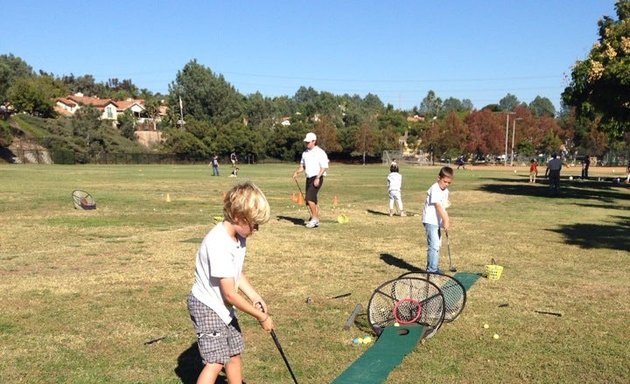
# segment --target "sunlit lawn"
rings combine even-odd
[[[198,368],[195,339],[184,301],[193,281],[194,257],[199,243],[221,213],[222,194],[238,181],[252,179],[265,191],[272,205],[272,218],[249,242],[245,271],[269,304],[279,337],[300,383],[327,383],[341,374],[368,347],[351,344],[354,337],[372,334],[364,312],[350,331],[341,328],[358,302],[365,308],[376,286],[425,263],[426,245],[420,215],[426,190],[435,179],[439,168],[402,165],[404,202],[411,217],[387,217],[386,166],[333,165],[320,195],[323,217],[321,228],[308,231],[301,223],[309,214],[290,199],[298,190],[291,177],[295,164],[243,165],[238,179],[228,177],[227,165],[220,169],[225,176],[213,177],[209,166],[66,166],[0,165],[0,304],[0,383],[163,383],[194,382]],[[629,377],[630,260],[630,188],[595,178],[623,176],[623,169],[590,168],[594,181],[568,180],[579,175],[579,168],[565,169],[561,197],[549,197],[545,183],[527,184],[527,169],[486,166],[457,171],[451,190],[451,241],[453,260],[459,271],[480,272],[493,258],[506,269],[498,282],[481,279],[472,287],[462,315],[412,352],[389,377],[389,383],[495,383],[547,382],[626,383]],[[256,321],[245,315],[240,318],[246,341],[245,376],[247,383],[288,383],[292,381],[270,336],[263,332]],[[98,208],[92,212],[73,209],[70,193],[81,188],[94,195]],[[335,219],[341,212],[349,216],[349,224],[338,224]],[[534,311],[556,312],[562,316],[540,314]],[[336,300],[330,297],[345,293],[352,294]]]

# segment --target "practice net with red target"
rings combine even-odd
[[[459,316],[463,310],[466,302],[466,291],[462,283],[457,280],[453,277],[448,275],[429,272],[423,272],[417,271],[404,273],[398,278],[411,278],[409,277],[424,279],[428,280],[437,285],[444,295],[445,303],[445,313],[444,322],[451,322]]]
[[[444,321],[445,311],[445,301],[443,293],[437,285],[429,280],[411,277],[403,277],[385,282],[375,290],[370,299],[368,306],[368,320],[375,333],[379,336],[385,327],[395,325],[417,324],[425,327],[425,337],[430,337],[435,334]]]

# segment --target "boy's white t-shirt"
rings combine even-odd
[[[212,309],[228,325],[236,315],[233,306],[229,306],[224,302],[219,285],[220,278],[233,277],[237,288],[241,274],[246,251],[246,239],[237,235],[238,241],[234,240],[227,232],[223,222],[216,225],[204,238],[196,255],[195,280],[192,289],[192,294],[200,301]]]
[[[387,178],[388,184],[388,191],[392,192],[393,191],[401,191],[402,183],[402,176],[400,173],[396,172],[390,172]]]
[[[441,226],[442,222],[438,215],[435,207],[435,203],[441,203],[442,206],[445,207],[448,200],[449,194],[448,187],[442,190],[437,182],[428,189],[427,193],[427,197],[424,205],[423,212],[423,223],[431,224]]]

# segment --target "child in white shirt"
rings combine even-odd
[[[390,172],[387,178],[389,198],[389,216],[393,216],[394,212],[394,204],[396,203],[399,212],[401,217],[407,216],[405,212],[404,212],[402,199],[401,195],[402,181],[402,176],[399,172],[398,167],[396,163],[392,162],[390,166]]]

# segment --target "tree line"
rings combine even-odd
[[[333,159],[355,159],[378,158],[383,151],[401,149],[401,136],[418,151],[431,152],[436,156],[452,158],[461,155],[472,158],[504,154],[507,136],[519,156],[533,156],[539,153],[560,152],[600,157],[611,151],[626,152],[629,146],[630,88],[630,36],[630,0],[618,0],[616,6],[618,20],[605,16],[598,24],[600,38],[584,61],[578,61],[571,71],[571,80],[562,95],[562,108],[557,112],[548,97],[538,96],[527,104],[510,93],[496,103],[476,108],[470,100],[450,97],[443,99],[430,90],[417,106],[409,110],[401,110],[384,104],[377,95],[337,95],[302,85],[293,96],[266,97],[259,92],[244,96],[221,75],[193,59],[178,71],[166,95],[155,94],[146,89],[138,89],[130,79],[111,79],[103,83],[96,82],[92,76],[56,75],[41,71],[37,73],[23,60],[10,54],[0,56],[0,102],[6,107],[46,119],[55,118],[54,98],[76,92],[118,100],[130,97],[144,99],[148,117],[157,117],[158,106],[168,105],[168,113],[156,127],[163,132],[165,141],[151,150],[160,153],[171,153],[184,160],[205,161],[215,155],[226,156],[233,151],[258,160],[269,158],[294,161],[303,149],[302,139],[307,131],[317,132],[320,146],[327,150]],[[68,134],[82,139],[64,137],[59,129],[55,143],[81,152],[83,161],[88,161],[99,153],[115,151],[130,147],[110,143],[115,132],[103,133],[105,129],[93,110],[72,117]],[[119,133],[127,139],[132,140],[136,123],[128,115],[119,121]],[[6,124],[0,124],[0,146],[10,142],[11,133]]]

